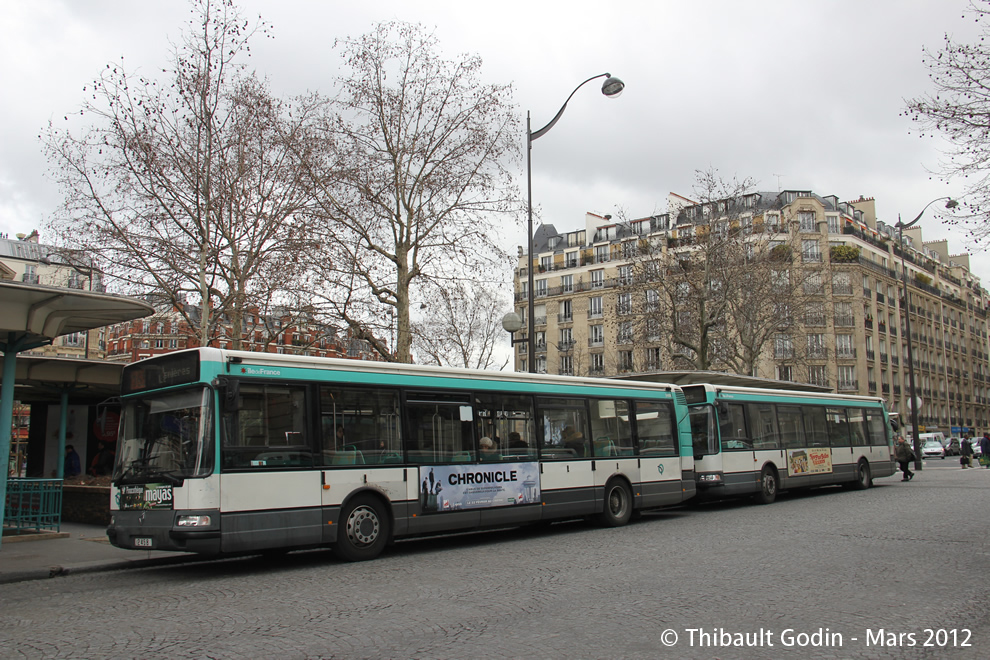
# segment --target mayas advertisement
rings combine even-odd
[[[171,509],[173,504],[173,492],[171,484],[158,484],[130,485],[121,486],[118,495],[118,505],[121,510],[128,510]]]
[[[487,465],[462,465],[420,466],[420,503],[424,512],[438,512],[539,503],[540,496],[539,464],[531,462],[521,463],[502,463]]]

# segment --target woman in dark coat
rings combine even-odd
[[[964,436],[961,447],[961,456],[960,461],[963,469],[970,467],[972,458],[974,453],[971,441],[969,436]]]

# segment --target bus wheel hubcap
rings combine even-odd
[[[347,523],[347,534],[349,539],[357,545],[370,545],[377,539],[380,529],[380,524],[377,515],[370,507],[364,506],[360,506],[350,513]]]
[[[624,513],[625,503],[624,495],[621,488],[613,488],[610,494],[609,501],[609,507],[610,511],[614,516],[619,517]]]

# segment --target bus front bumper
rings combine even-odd
[[[158,550],[218,554],[220,550],[221,537],[220,528],[220,512],[216,510],[191,511],[147,510],[121,511],[112,511],[110,524],[107,529],[107,535],[112,545],[125,549],[142,550]]]

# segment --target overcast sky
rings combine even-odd
[[[845,200],[874,196],[879,219],[893,224],[899,212],[909,221],[934,197],[962,194],[962,185],[941,183],[928,172],[938,166],[940,143],[910,133],[910,122],[901,115],[906,100],[930,89],[927,69],[922,65],[922,46],[939,49],[946,31],[961,40],[976,34],[972,19],[962,19],[965,0],[645,1],[581,2],[543,1],[475,3],[443,0],[306,1],[298,0],[242,0],[245,17],[261,16],[273,26],[274,40],[258,39],[252,44],[252,67],[269,78],[276,93],[289,96],[312,90],[331,91],[339,60],[333,39],[367,33],[375,22],[391,18],[421,23],[434,30],[448,59],[469,51],[483,56],[485,82],[512,82],[521,118],[530,110],[534,129],[546,124],[580,81],[608,70],[628,85],[620,99],[605,99],[592,82],[574,96],[563,118],[533,148],[533,196],[543,218],[564,232],[582,227],[586,211],[642,217],[665,210],[669,191],[691,196],[695,170],[715,167],[725,177],[754,177],[760,190],[808,189]],[[79,109],[86,86],[108,62],[124,57],[127,68],[152,76],[168,63],[169,40],[177,41],[190,15],[185,0],[138,2],[131,0],[0,0],[0,86],[5,92],[0,111],[0,231],[11,235],[41,228],[60,201],[50,182],[38,135],[47,123]],[[922,224],[926,241],[948,236],[952,252],[970,251],[963,232],[942,226],[930,210]],[[524,226],[506,228],[505,243],[512,250],[525,242]],[[990,286],[990,258],[974,255],[973,270]],[[525,183],[525,163],[519,163],[519,181]]]

